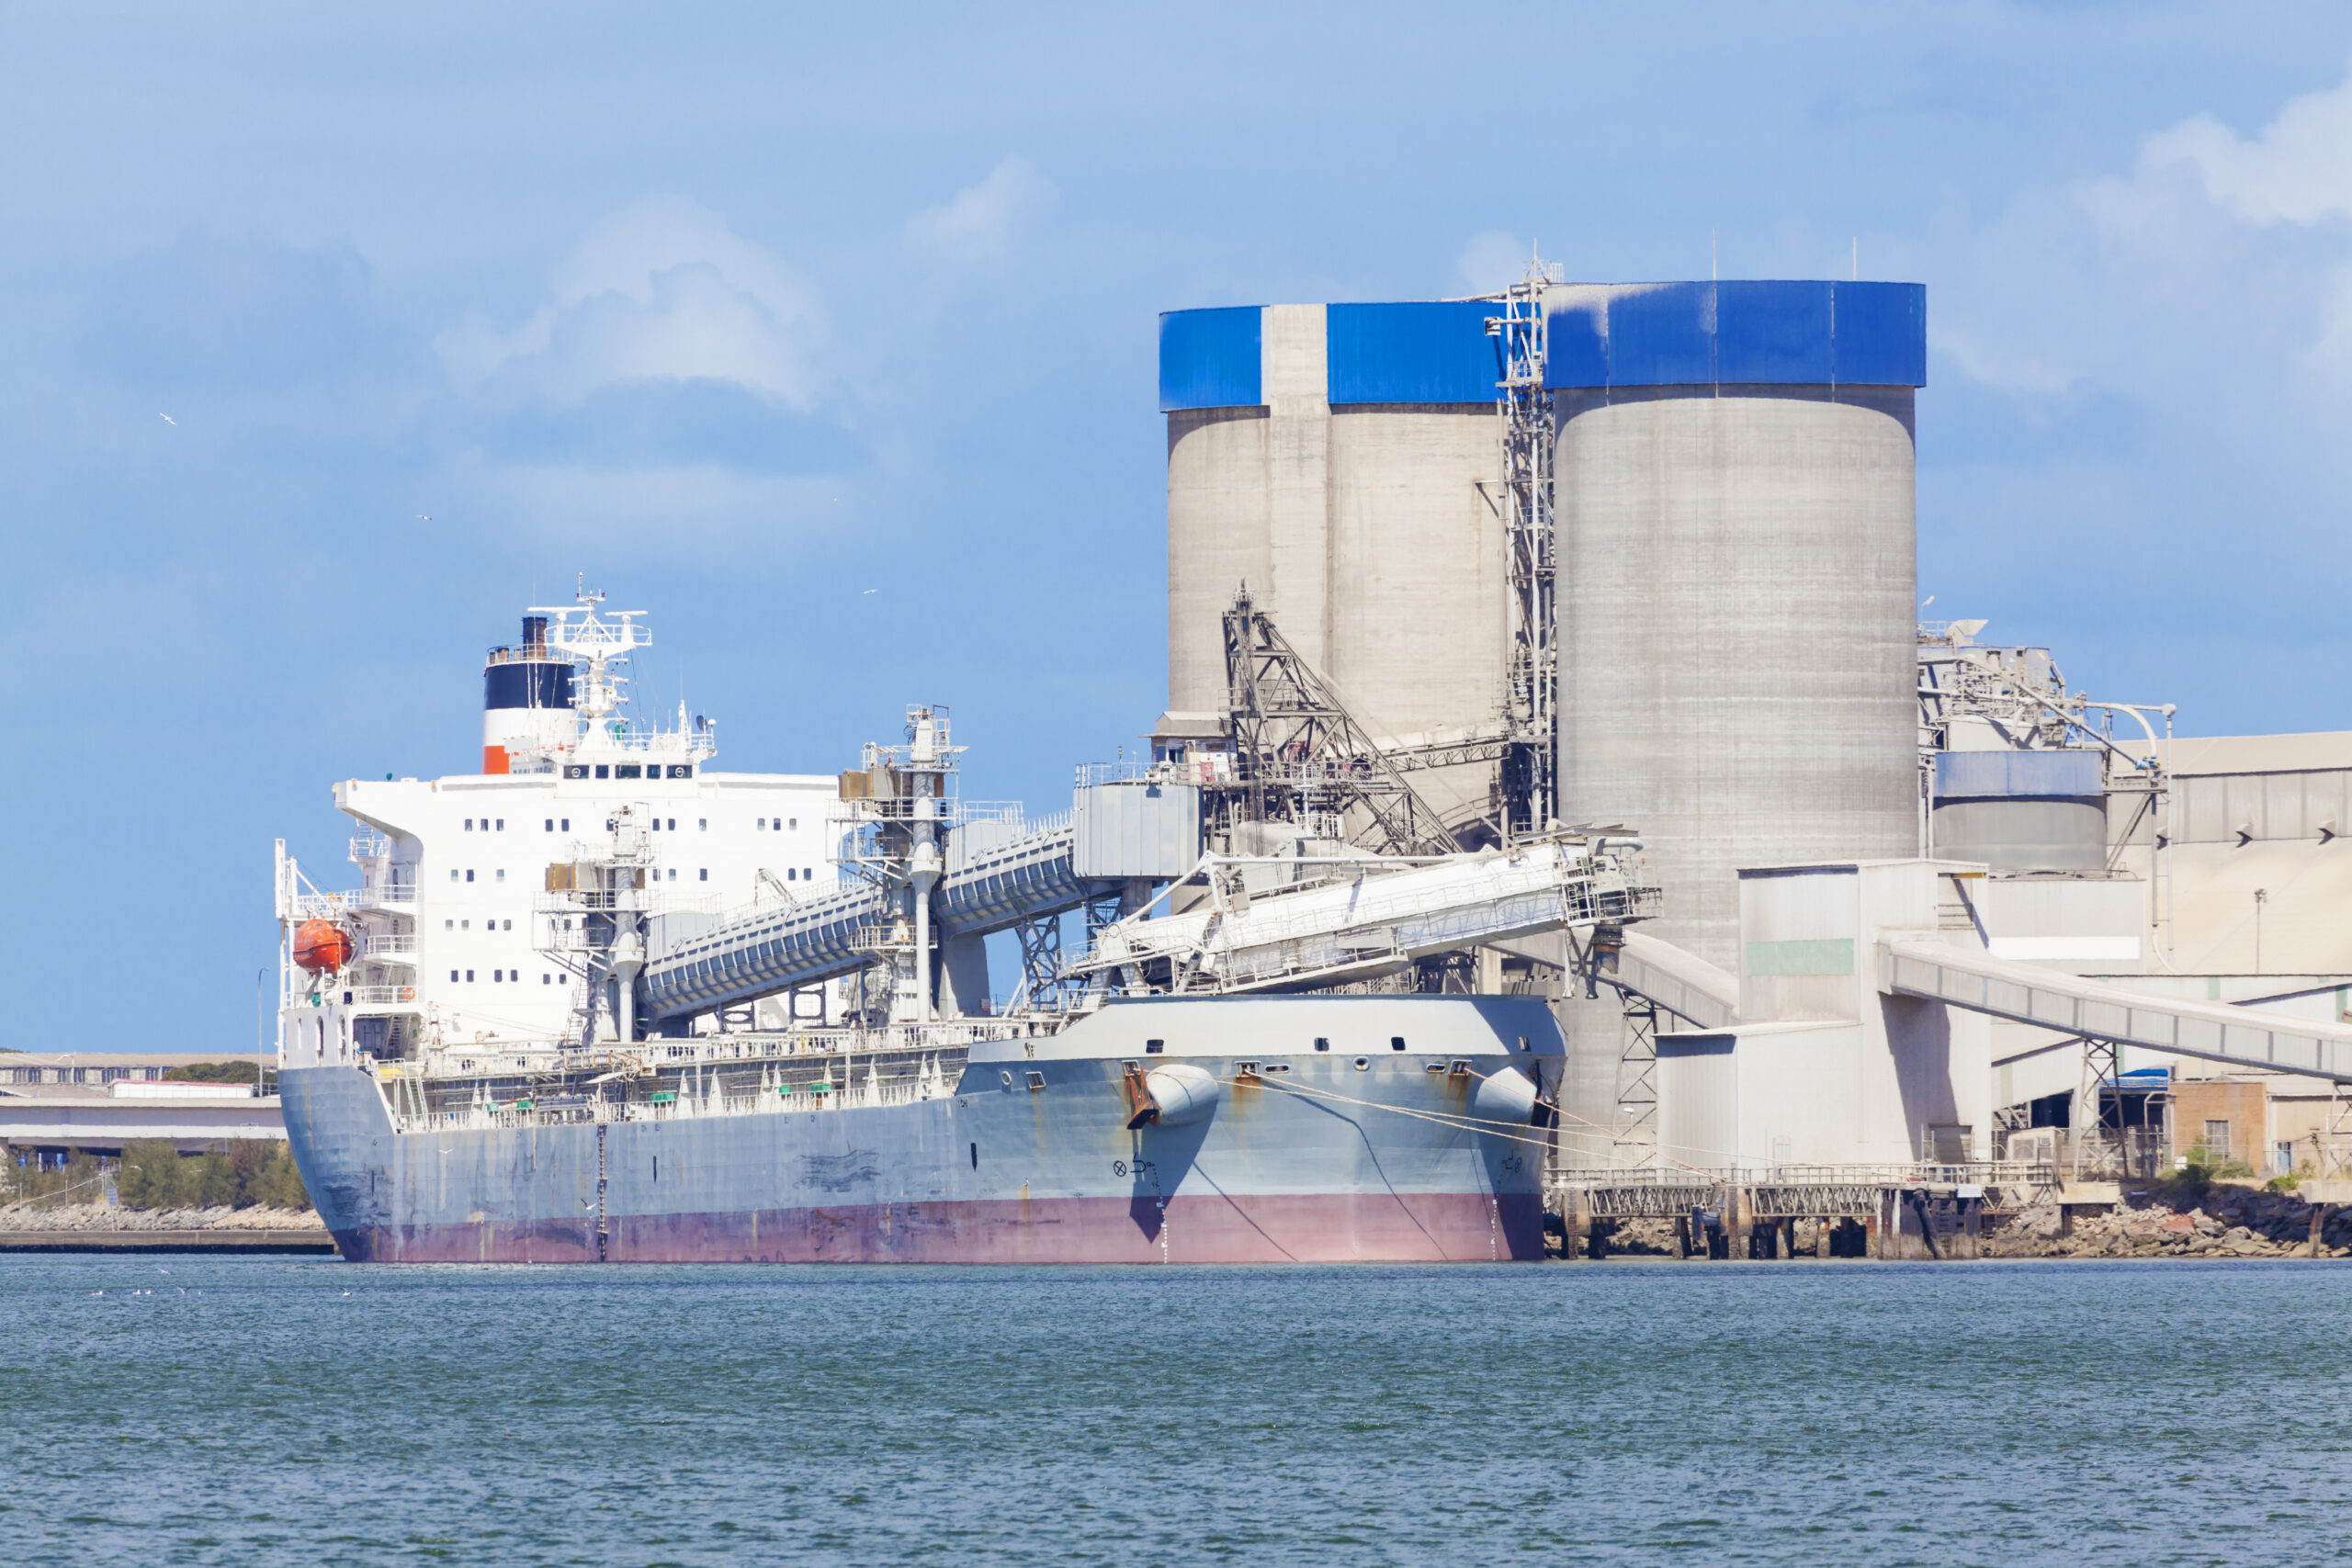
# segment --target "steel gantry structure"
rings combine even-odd
[[[1502,770],[1506,834],[1510,837],[1548,832],[1557,826],[1557,558],[1554,476],[1556,425],[1553,396],[1545,382],[1549,330],[1543,291],[1557,279],[1555,267],[1532,257],[1526,276],[1498,297],[1498,312],[1485,322],[1498,357],[1498,401],[1511,638],[1506,702],[1512,743]]]

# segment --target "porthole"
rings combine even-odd
[[[1368,1070],[1369,1063],[1369,1058],[1364,1056],[1354,1057],[1353,1065],[1356,1070],[1361,1071]]]

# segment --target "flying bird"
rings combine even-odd
[[[865,595],[870,595],[876,593],[877,590],[870,588],[861,592]]]
[[[415,514],[419,520],[429,521],[433,520],[429,514]]]
[[[167,423],[176,429],[176,422],[169,414],[159,412],[158,417],[162,419]]]

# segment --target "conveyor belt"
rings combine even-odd
[[[1312,988],[1397,971],[1419,958],[1552,931],[1643,917],[1655,898],[1654,890],[1631,887],[1614,860],[1582,845],[1547,843],[1508,853],[1465,855],[1403,870],[1372,863],[1349,880],[1241,900],[1228,899],[1159,919],[1130,918],[1104,930],[1094,950],[1069,966],[1071,973],[1125,971],[1136,977],[1166,963],[1176,990],[1238,992]]]
[[[860,940],[886,917],[882,896],[871,887],[856,887],[786,907],[744,915],[707,929],[651,958],[644,969],[642,1015],[655,1021],[740,1004],[853,972],[871,957]],[[942,879],[933,906],[941,937],[982,935],[1082,907],[1092,885],[1077,876],[1074,867],[1075,829],[1064,825],[992,846]]]
[[[1997,957],[1978,950],[1920,940],[1897,940],[1880,946],[1886,991],[1931,998],[1968,1010],[2077,1035],[2246,1067],[2352,1081],[2352,1029],[2223,1004],[2186,1001],[2133,993],[2111,985]]]

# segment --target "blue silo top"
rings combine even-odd
[[[1925,288],[1917,284],[1871,282],[1732,281],[1556,286],[1545,291],[1549,340],[1546,385],[1564,389],[1728,384],[1925,386]],[[1498,341],[1485,332],[1491,301],[1330,304],[1326,309],[1329,401],[1332,404],[1491,402],[1498,375]],[[1263,400],[1261,306],[1166,312],[1160,318],[1160,404],[1163,411],[1256,405]]]

